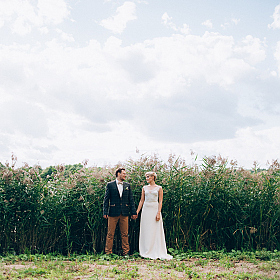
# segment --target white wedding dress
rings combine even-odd
[[[150,191],[145,185],[144,187],[145,195],[145,199],[142,210],[140,225],[139,248],[139,252],[141,256],[145,258],[158,259],[165,259],[169,260],[172,259],[172,255],[167,254],[164,231],[163,226],[162,216],[160,214],[160,220],[156,222],[156,217],[158,210],[158,194],[160,187],[158,186],[154,189]]]

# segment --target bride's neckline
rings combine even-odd
[[[152,188],[148,185],[146,185],[146,189],[151,192],[152,191],[158,188],[158,185],[156,185]]]

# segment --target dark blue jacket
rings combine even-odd
[[[131,215],[137,215],[136,211],[133,196],[131,189],[130,184],[126,182],[123,182],[123,190],[122,197],[120,197],[116,181],[112,181],[107,184],[106,189],[103,205],[103,215],[108,215],[114,217],[114,216],[118,216],[122,214],[124,216],[128,216],[130,212]]]

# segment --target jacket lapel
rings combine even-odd
[[[123,184],[123,190],[122,197],[124,197],[124,194],[126,190],[127,184],[125,181]]]

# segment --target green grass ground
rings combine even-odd
[[[120,257],[116,255],[109,257],[105,255],[73,255],[69,257],[64,257],[60,255],[33,255],[25,254],[17,256],[13,255],[2,256],[0,263],[0,279],[88,279],[189,279],[280,279],[280,252],[269,252],[265,251],[255,252],[234,252],[228,253],[213,251],[214,252],[196,253],[183,253],[173,252],[174,256],[173,260],[169,261],[142,259],[136,254],[129,257]]]

